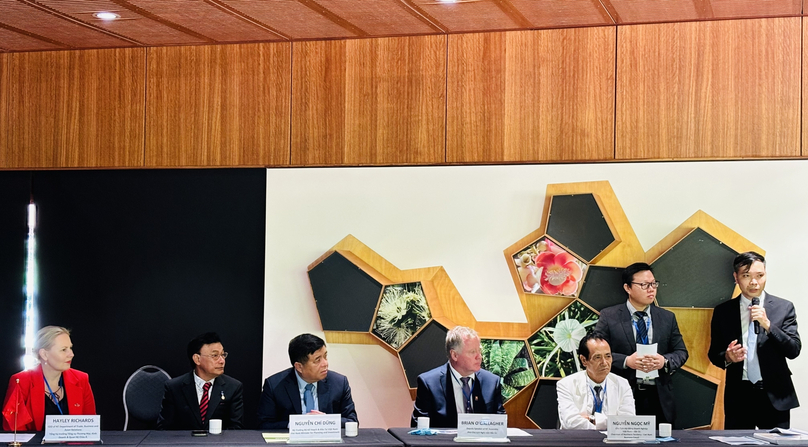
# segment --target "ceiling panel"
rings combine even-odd
[[[346,38],[357,37],[356,33],[349,30],[316,10],[316,5],[312,2],[305,3],[295,0],[233,0],[226,3],[245,14],[267,24],[288,38],[293,40]]]
[[[121,36],[115,36],[77,18],[65,16],[43,5],[39,5],[31,1],[0,0],[0,23],[17,29],[35,38],[68,48],[98,48],[121,47],[134,45],[131,41]],[[6,42],[0,42],[0,47],[4,47]]]
[[[416,0],[414,4],[443,24],[448,32],[472,32],[482,30],[502,30],[519,29],[518,24],[493,0],[468,1],[455,3],[443,3],[435,1],[420,1]]]
[[[0,0],[0,52],[15,52],[123,47],[141,47],[357,38],[582,27],[627,24],[660,23],[771,17],[801,17],[803,0]],[[94,17],[93,12],[112,11],[121,16],[118,21],[103,21]]]
[[[614,23],[604,6],[597,0],[568,0],[564,1],[552,0],[511,0],[515,7],[522,12],[526,19],[539,28],[610,25]]]

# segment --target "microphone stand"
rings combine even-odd
[[[17,440],[17,426],[19,403],[19,379],[20,378],[16,379],[17,393],[15,393],[15,400],[14,423],[14,434],[13,441],[7,444],[10,447],[21,447],[22,443]]]

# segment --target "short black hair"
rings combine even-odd
[[[589,348],[587,344],[590,340],[596,340],[594,341],[602,340],[608,343],[608,341],[603,333],[598,331],[593,330],[584,336],[579,343],[578,354],[583,355],[585,359],[589,360],[589,354],[590,356]]]
[[[293,338],[289,343],[288,351],[291,364],[293,365],[297,362],[304,364],[308,361],[308,356],[325,346],[325,341],[319,337],[308,333],[304,333]]]
[[[190,341],[187,346],[187,355],[192,368],[196,366],[196,365],[193,359],[194,354],[199,354],[201,349],[204,345],[217,343],[221,343],[221,340],[219,336],[216,332],[208,332],[197,336]]]
[[[623,272],[622,277],[623,283],[629,287],[631,287],[635,274],[645,271],[651,271],[653,274],[653,271],[650,265],[646,263],[642,262],[638,262],[627,266]]]
[[[764,264],[764,268],[766,262],[764,257],[758,253],[753,251],[741,253],[736,256],[733,262],[733,269],[736,274],[742,272],[740,271],[746,272],[750,269],[752,264],[757,261],[758,261]]]

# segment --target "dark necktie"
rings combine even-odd
[[[212,384],[208,382],[203,385],[203,393],[200,402],[200,412],[202,423],[205,424],[206,416],[209,404],[209,391]]]
[[[637,317],[636,327],[637,331],[636,336],[636,344],[648,344],[648,336],[646,324],[645,320],[646,312],[642,311],[638,311],[633,314]]]
[[[594,402],[593,413],[602,413],[602,406],[603,404],[601,396],[601,392],[602,388],[600,385],[596,385],[594,388],[595,397]]]
[[[473,409],[471,403],[471,389],[469,383],[470,378],[468,377],[461,378],[462,386],[462,390],[464,398],[464,407],[466,413],[473,413]]]

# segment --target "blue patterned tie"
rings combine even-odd
[[[747,349],[747,377],[750,382],[754,384],[761,380],[762,380],[759,363],[756,358],[757,354],[756,352],[757,344],[757,335],[754,331],[754,322],[750,318],[750,323],[748,328]]]
[[[594,387],[595,397],[593,409],[593,413],[601,413],[602,411],[602,407],[603,403],[602,401],[601,394],[602,386],[598,385]]]
[[[637,323],[636,327],[637,331],[636,338],[636,344],[648,344],[648,339],[647,328],[645,320],[646,312],[642,311],[638,311],[633,314],[637,317]]]
[[[304,392],[304,400],[306,408],[303,413],[305,414],[315,409],[314,406],[314,401],[313,392],[314,384],[306,384]]]
[[[473,413],[473,409],[471,403],[471,389],[469,385],[470,377],[461,377],[462,385],[462,390],[464,398],[464,405],[466,413]]]

